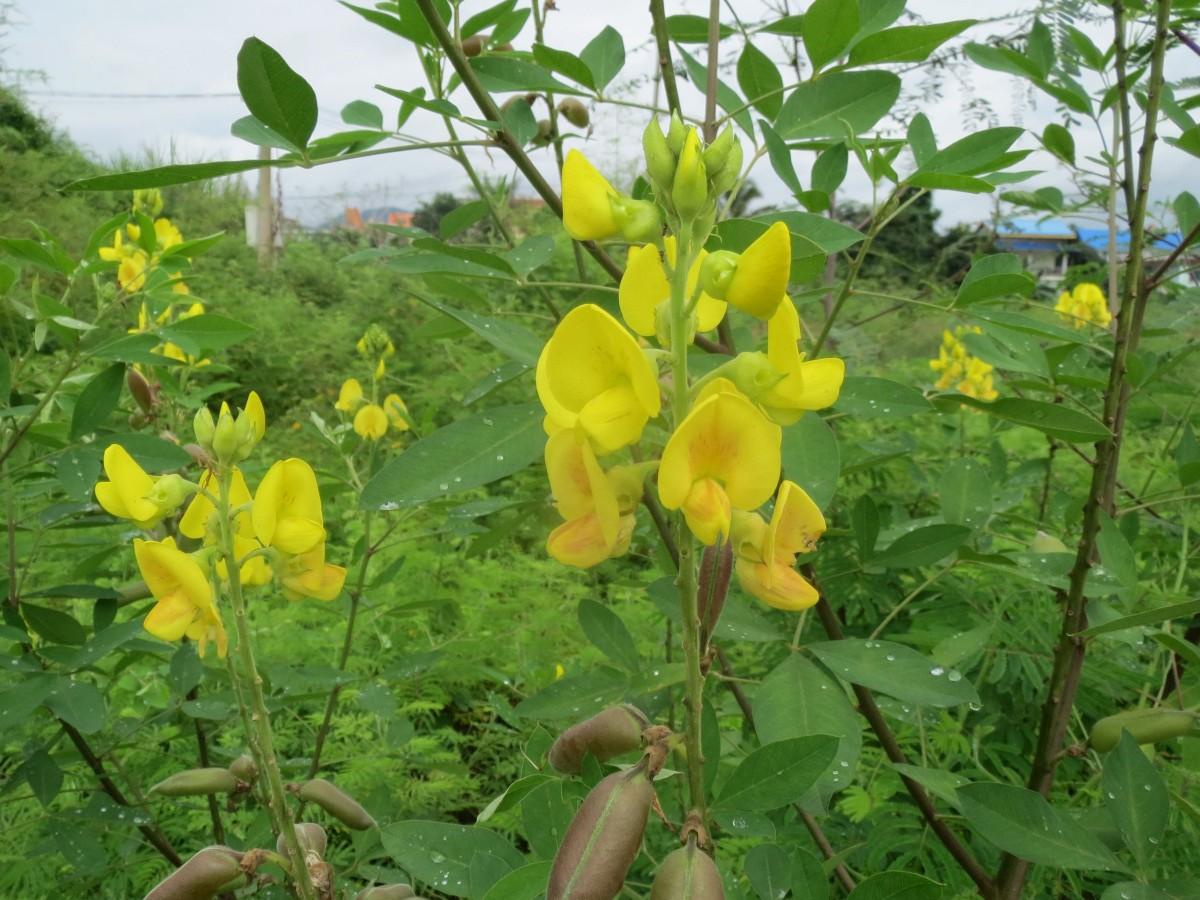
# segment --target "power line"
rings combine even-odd
[[[229,93],[119,93],[47,90],[25,90],[21,93],[31,96],[39,96],[86,99],[141,100],[169,99],[173,100],[184,99],[222,99],[237,98],[241,95],[235,92]]]

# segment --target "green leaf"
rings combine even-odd
[[[541,860],[514,869],[494,883],[483,896],[483,900],[536,900],[543,896],[554,860]]]
[[[1093,443],[1106,438],[1110,433],[1099,421],[1084,413],[1062,405],[1020,398],[1003,398],[990,402],[985,402],[960,394],[941,394],[938,399],[970,406],[984,411],[998,418],[1020,425],[1037,429],[1053,437],[1073,443]]]
[[[902,535],[886,548],[878,552],[870,561],[872,565],[887,568],[910,568],[931,565],[944,559],[953,553],[969,539],[973,529],[957,524],[935,524],[915,529]]]
[[[607,606],[587,598],[582,598],[578,608],[578,616],[581,628],[589,641],[614,662],[629,671],[634,672],[640,670],[640,660],[635,642],[627,627],[620,617]]]
[[[71,191],[125,191],[137,189],[171,186],[236,174],[268,166],[281,166],[290,164],[279,160],[267,161],[254,159],[250,160],[218,161],[183,165],[171,165],[142,170],[127,171],[76,180],[66,185],[62,190]]]
[[[556,93],[578,95],[582,92],[554,78],[542,67],[532,62],[511,57],[495,55],[483,55],[470,59],[469,63],[482,84],[489,92],[500,93],[538,91],[551,91]]]
[[[978,21],[969,19],[926,25],[903,26],[889,29],[869,35],[854,45],[849,55],[848,63],[852,66],[905,62],[922,62],[941,45]]]
[[[814,0],[805,12],[803,41],[814,72],[818,71],[829,62],[835,59],[845,50],[860,27],[858,3],[841,0]]]
[[[472,15],[463,22],[460,30],[462,37],[469,37],[497,24],[505,18],[516,4],[516,0],[503,0],[494,6]]]
[[[718,77],[717,84],[717,103],[749,137],[753,137],[754,133],[753,122],[748,109],[740,96],[727,84]],[[680,46],[678,51],[687,71],[689,80],[701,92],[705,92],[707,81],[707,67]]]
[[[90,499],[100,472],[102,453],[99,447],[92,445],[70,446],[58,456],[55,468],[55,474],[69,499],[82,502]]]
[[[7,256],[22,263],[26,263],[53,273],[68,274],[74,269],[75,264],[56,246],[51,242],[44,243],[28,239],[10,238],[0,238],[0,256]]]
[[[490,211],[489,203],[481,199],[462,204],[443,216],[439,224],[439,231],[443,239],[448,240],[475,224],[488,215]]]
[[[684,14],[666,16],[666,25],[668,37],[673,41],[692,44],[704,44],[708,41],[709,19],[704,16]],[[723,39],[733,35],[734,31],[731,27],[721,24],[719,28],[719,38]]]
[[[1002,850],[1024,860],[1056,869],[1097,869],[1115,871],[1128,871],[1100,840],[1070,817],[1057,811],[1039,794],[1022,787],[991,783],[973,783],[958,789],[960,808],[971,826],[984,838]]]
[[[85,735],[95,733],[103,727],[106,715],[105,705],[103,696],[93,684],[61,677],[56,685],[45,697],[45,704],[53,713]]]
[[[901,84],[899,77],[893,73],[882,71],[830,72],[814,80],[804,82],[788,95],[775,122],[777,132],[786,139],[822,137],[842,138],[845,134],[844,121],[856,135],[871,129],[888,113],[899,96]]]
[[[1035,375],[1048,380],[1050,373],[1049,364],[1045,353],[1037,341],[1022,332],[996,325],[990,325],[983,334],[968,332],[962,336],[962,341],[970,353],[1003,370],[1022,372]]]
[[[1026,55],[1043,78],[1049,74],[1054,62],[1054,39],[1048,27],[1040,19],[1035,18],[1026,42]]]
[[[851,513],[851,522],[860,559],[866,561],[874,552],[880,529],[880,518],[876,504],[869,494],[863,494],[856,501]]]
[[[189,465],[192,461],[191,457],[178,445],[168,442],[152,434],[138,433],[112,435],[108,438],[108,442],[122,445],[146,471],[153,473],[163,472],[178,469]]]
[[[496,858],[510,871],[522,866],[524,859],[502,836],[488,829],[430,821],[413,820],[394,823],[383,828],[381,834],[383,847],[393,860],[417,881],[436,886],[439,892],[457,897],[469,896],[469,872],[472,860],[478,854],[486,854]]]
[[[1189,422],[1185,424],[1176,448],[1174,456],[1177,467],[1177,474],[1181,487],[1186,487],[1200,480],[1200,445]]]
[[[796,801],[808,791],[834,760],[838,745],[837,738],[826,735],[814,735],[769,744],[754,751],[736,768],[725,783],[716,802],[716,806],[735,810],[766,811],[780,808]]]
[[[1161,775],[1128,731],[1122,731],[1119,743],[1104,759],[1101,786],[1105,794],[1105,804],[1120,832],[1125,844],[1133,853],[1141,868],[1145,868],[1167,826],[1169,807],[1168,792]]]
[[[343,6],[353,11],[368,21],[396,35],[418,44],[429,47],[438,46],[428,23],[414,3],[394,3],[395,15],[381,11],[354,5],[343,0],[339,0]],[[445,11],[439,10],[443,19],[447,18]]]
[[[1035,63],[1022,53],[1005,47],[996,47],[975,43],[967,43],[964,48],[964,53],[969,60],[985,68],[1037,81],[1042,79],[1042,74]]]
[[[363,100],[355,100],[346,104],[341,111],[341,119],[348,125],[380,130],[384,128],[382,111],[377,105]]]
[[[979,697],[971,683],[955,670],[938,665],[922,654],[904,645],[887,641],[846,639],[809,644],[807,649],[834,673],[845,680],[919,706],[950,707],[966,703],[979,703]]]
[[[558,780],[553,776],[541,773],[535,773],[516,780],[507,789],[494,799],[477,815],[476,824],[481,824],[499,813],[516,806],[526,796],[536,788],[547,782]]]
[[[301,153],[303,149],[289,139],[270,128],[253,116],[244,116],[233,123],[230,128],[231,135],[255,145],[277,148],[292,153]]]
[[[621,34],[611,26],[605,26],[598,35],[591,40],[580,53],[580,58],[592,74],[596,91],[602,92],[625,65],[625,49]]]
[[[503,256],[519,276],[526,277],[535,270],[548,263],[553,259],[555,248],[555,242],[551,236],[543,234],[527,237],[514,247],[503,252]]]
[[[596,89],[595,79],[591,70],[585,62],[577,56],[569,52],[553,48],[541,43],[535,43],[532,50],[535,61],[540,65],[579,83],[592,90]]]
[[[925,877],[912,873],[895,871],[877,874],[862,880],[848,896],[847,900],[939,900],[942,896],[942,885]]]
[[[621,699],[624,694],[627,682],[623,674],[610,668],[601,668],[584,674],[568,676],[555,681],[536,694],[521,701],[513,710],[516,715],[531,719],[556,719],[569,718],[580,720]]]
[[[830,893],[828,877],[825,873],[821,862],[816,855],[801,847],[793,847],[791,853],[792,865],[791,888],[793,900],[829,900]]]
[[[238,88],[248,109],[257,120],[301,148],[306,146],[317,123],[318,112],[316,95],[309,83],[291,68],[277,51],[257,38],[249,37],[243,44],[238,54]]]
[[[953,805],[958,805],[957,788],[969,783],[967,779],[947,771],[900,763],[891,763],[892,768],[902,775],[915,781],[939,798]]]
[[[251,326],[223,316],[211,314],[203,314],[176,321],[159,329],[157,333],[167,340],[176,344],[191,356],[201,356],[208,352],[219,351],[238,343],[253,335],[255,331]]]
[[[446,426],[421,439],[386,464],[367,484],[363,491],[360,505],[365,509],[391,509],[413,506],[496,481],[521,470],[541,456],[546,440],[541,425],[543,412],[537,403],[489,409]]]
[[[1188,618],[1200,613],[1200,599],[1145,610],[1100,624],[1081,632],[1081,636],[1092,637],[1136,627],[1143,627],[1181,618]]]
[[[814,161],[811,172],[811,185],[814,190],[831,193],[841,186],[847,174],[848,162],[848,148],[844,142],[840,142],[831,145],[819,154]]]
[[[1050,123],[1044,128],[1041,139],[1045,149],[1061,160],[1069,165],[1074,166],[1075,162],[1075,143],[1070,131],[1062,125],[1055,123]]]
[[[575,810],[573,804],[564,798],[564,781],[556,779],[537,787],[524,798],[521,804],[522,831],[535,855],[544,859],[551,859],[555,856],[562,839],[569,827]],[[472,891],[472,896],[478,896],[478,892]]]
[[[835,493],[841,465],[839,449],[833,430],[817,413],[811,412],[802,417],[796,424],[783,430],[782,450],[783,476],[800,485],[821,509],[827,508]]]
[[[1017,139],[1024,133],[1024,129],[1016,127],[997,127],[973,133],[934,153],[918,170],[922,174],[936,173],[947,174],[972,175],[987,171],[1000,159]]]
[[[1037,280],[1024,270],[1017,255],[1009,253],[1000,253],[982,257],[974,261],[959,289],[954,306],[962,306],[1002,296],[1031,296]]]
[[[1111,572],[1124,587],[1133,588],[1137,586],[1136,562],[1133,550],[1113,519],[1105,511],[1099,510],[1100,529],[1096,539],[1101,561],[1106,569]]]
[[[746,854],[744,865],[746,875],[759,900],[779,900],[786,895],[791,886],[792,864],[791,860],[785,851],[776,845],[764,842],[753,847]]]
[[[852,376],[845,378],[836,407],[838,411],[865,418],[900,417],[933,411],[933,406],[917,388],[883,378]]]
[[[107,420],[117,407],[123,389],[125,374],[125,364],[117,363],[102,370],[91,378],[77,398],[71,421],[70,436],[72,441],[93,432]]]
[[[799,211],[768,213],[756,217],[751,221],[769,223],[781,221],[786,224],[792,234],[806,239],[816,245],[826,254],[837,253],[862,241],[866,235],[856,229],[828,217]]]
[[[39,748],[30,755],[13,775],[14,779],[24,779],[43,807],[47,807],[60,791],[63,781],[63,772],[49,754],[43,748]]]
[[[761,27],[759,31],[765,33],[790,37],[803,37],[803,15],[788,15]],[[704,21],[702,17],[696,16],[695,18]],[[700,43],[704,41],[694,41]]]
[[[757,110],[769,119],[774,119],[782,105],[782,92],[783,82],[778,68],[767,55],[747,40],[737,63],[737,78],[739,87],[749,103]]]
[[[513,322],[485,316],[466,310],[460,310],[424,296],[418,298],[431,307],[460,322],[508,357],[528,367],[535,366],[541,351],[543,341],[527,329]]]
[[[942,514],[946,522],[967,527],[973,531],[983,527],[990,516],[992,507],[991,484],[988,467],[981,463],[965,458],[960,458],[952,462],[943,473],[940,488],[940,495]]]
[[[862,730],[856,714],[840,684],[823,670],[800,654],[791,654],[767,676],[754,694],[755,710],[754,726],[759,740],[764,745],[812,735],[830,735],[839,739],[831,767],[823,773],[816,785],[821,794],[826,796],[849,785],[861,752]]]

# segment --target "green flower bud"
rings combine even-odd
[[[170,797],[208,795],[233,792],[237,786],[237,779],[227,769],[213,767],[186,770],[172,775],[150,788],[150,792]]]
[[[679,158],[673,181],[671,197],[675,208],[681,218],[685,220],[692,220],[705,208],[709,200],[707,175],[701,156],[699,136],[696,130],[692,129],[688,134]]]
[[[743,150],[739,141],[734,140],[721,171],[713,179],[713,189],[714,195],[719,195],[731,189],[737,182],[740,176],[743,159]]]
[[[666,193],[672,185],[676,166],[676,159],[669,146],[657,119],[651,119],[643,133],[642,141],[647,170],[651,180],[661,193]]]
[[[238,780],[252,785],[256,781],[259,772],[258,767],[253,757],[247,754],[243,754],[236,759],[229,765],[228,769]]]
[[[729,158],[733,145],[737,143],[732,128],[727,125],[713,141],[702,153],[702,158],[710,178],[715,176],[723,170]]]
[[[614,218],[624,239],[633,243],[652,243],[660,237],[662,232],[662,220],[657,206],[649,201],[637,200],[623,196],[610,199]]]
[[[196,413],[193,420],[193,427],[197,442],[202,449],[210,450],[215,431],[214,419],[210,410],[206,407],[201,407]]]
[[[1125,711],[1099,720],[1093,727],[1088,741],[1094,749],[1100,752],[1107,752],[1115,748],[1119,742],[1123,730],[1128,731],[1138,744],[1149,744],[1182,736],[1196,736],[1200,733],[1197,716],[1193,713],[1181,710],[1159,709],[1139,709]]]
[[[764,396],[787,376],[772,366],[766,353],[745,351],[713,370],[695,383],[692,389],[693,396],[697,396],[710,382],[717,378],[724,378],[730,381],[747,397],[757,403],[761,403]]]
[[[318,778],[307,781],[299,786],[297,794],[302,800],[313,802],[349,827],[358,830],[365,830],[377,826],[376,822],[360,804],[347,794],[327,780]]]
[[[651,723],[641,711],[628,704],[609,708],[569,728],[560,735],[549,751],[548,758],[551,766],[562,773],[579,774],[584,756],[589,753],[601,762],[639,748],[642,741],[642,731]]]
[[[225,846],[215,845],[200,850],[157,885],[147,894],[144,900],[209,900],[227,888],[240,886],[245,877],[240,867],[243,854]]]
[[[323,858],[327,847],[327,835],[323,827],[315,823],[295,823],[295,832],[302,851],[314,853],[318,856]],[[279,855],[286,857],[288,852],[287,843],[283,834],[277,836],[276,850]]]
[[[668,146],[674,156],[678,157],[682,151],[687,134],[687,129],[677,112],[672,112],[667,134],[666,138]]]
[[[699,277],[699,282],[703,290],[716,299],[724,299],[730,284],[736,271],[739,259],[739,254],[725,250],[718,250],[708,254],[701,266]]]
[[[156,504],[162,511],[175,511],[196,492],[197,486],[177,474],[168,474],[157,478],[147,498]]]
[[[133,211],[143,214],[153,219],[160,215],[164,206],[163,198],[160,190],[156,188],[149,189],[134,189],[133,194]]]
[[[212,448],[218,460],[222,462],[229,462],[236,461],[241,441],[238,435],[236,421],[230,412],[223,410],[219,416],[212,439]]]

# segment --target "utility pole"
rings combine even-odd
[[[263,166],[258,172],[256,243],[260,268],[268,268],[272,265],[274,248],[274,215],[273,210],[271,170],[270,166]],[[259,159],[265,161],[271,160],[271,149],[263,145],[259,150]]]

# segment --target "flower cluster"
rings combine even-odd
[[[136,327],[127,330],[132,334],[148,333],[159,327],[205,314],[206,310],[202,302],[196,301],[186,305],[169,304],[155,316],[151,316],[147,302],[143,301],[140,305]],[[209,365],[210,359],[196,357],[189,354],[176,344],[166,341],[153,348],[152,352],[177,361],[190,367],[197,368]]]
[[[386,359],[395,354],[395,347],[384,329],[377,325],[371,325],[356,344],[357,352],[371,365],[369,400],[359,380],[352,377],[343,382],[334,408],[352,417],[354,431],[365,440],[376,441],[383,437],[389,429],[399,433],[410,429],[408,408],[397,393],[389,393],[379,402],[380,384],[386,372]]]
[[[582,304],[563,317],[543,349],[536,368],[536,388],[545,412],[547,470],[556,508],[565,521],[548,536],[548,553],[565,564],[587,568],[628,551],[647,478],[657,470],[656,489],[662,506],[681,515],[689,533],[705,545],[728,544],[735,553],[740,584],[751,594],[776,608],[801,609],[815,603],[816,593],[793,568],[796,554],[810,552],[826,525],[820,511],[801,487],[787,480],[780,486],[782,427],[793,423],[806,411],[828,407],[836,401],[845,371],[841,359],[807,360],[800,350],[801,328],[796,308],[786,294],[791,268],[791,234],[784,223],[763,224],[755,239],[740,251],[703,248],[716,220],[716,198],[740,178],[741,147],[728,129],[706,147],[676,116],[667,135],[653,121],[642,138],[654,200],[636,200],[618,192],[577,150],[568,154],[563,171],[564,224],[571,236],[584,241],[623,238],[632,243],[617,297],[624,324],[598,305]],[[687,347],[697,333],[715,329],[732,308],[766,323],[766,351],[742,352],[694,383],[686,378]],[[646,427],[663,414],[663,387],[655,360],[670,356],[673,367],[667,387],[668,433]],[[656,338],[670,353],[643,350],[634,335]],[[775,497],[769,522],[757,511]]]
[[[1065,322],[1080,330],[1088,325],[1104,328],[1108,327],[1112,320],[1105,294],[1097,284],[1084,282],[1077,284],[1071,292],[1063,291],[1059,296],[1054,309]]]
[[[118,262],[117,279],[120,287],[128,293],[138,292],[146,286],[148,274],[162,261],[164,252],[183,242],[181,232],[168,218],[160,217],[163,207],[162,195],[156,190],[134,191],[133,215],[143,222],[150,222],[152,227],[144,232],[142,225],[132,221],[115,232],[113,246],[100,248],[99,254],[102,260]],[[170,274],[173,291],[186,295],[189,290],[179,271]]]
[[[197,412],[194,424],[197,441],[194,456],[205,461],[206,469],[197,484],[175,473],[154,477],[147,473],[120,444],[110,444],[103,456],[105,478],[95,486],[97,500],[107,512],[150,532],[187,504],[178,522],[178,534],[199,544],[197,550],[183,550],[170,535],[158,540],[134,539],[133,546],[139,569],[156,603],[143,624],[147,631],[163,640],[174,641],[186,636],[197,641],[202,656],[210,639],[216,643],[220,657],[227,654],[227,633],[219,608],[219,597],[277,580],[288,599],[307,597],[331,601],[341,593],[346,569],[325,562],[325,529],[316,474],[306,461],[294,458],[277,461],[271,466],[253,494],[238,463],[249,457],[266,432],[265,412],[258,395],[251,391],[244,408],[235,415],[225,403],[215,418],[206,407]],[[236,584],[231,584],[231,570],[237,570]]]
[[[958,326],[954,332],[945,329],[937,358],[929,361],[930,369],[941,374],[934,387],[940,390],[956,390],[966,395],[980,400],[989,401],[996,399],[998,393],[994,387],[993,366],[970,354],[962,340],[964,335],[981,333],[982,329],[977,326]]]

